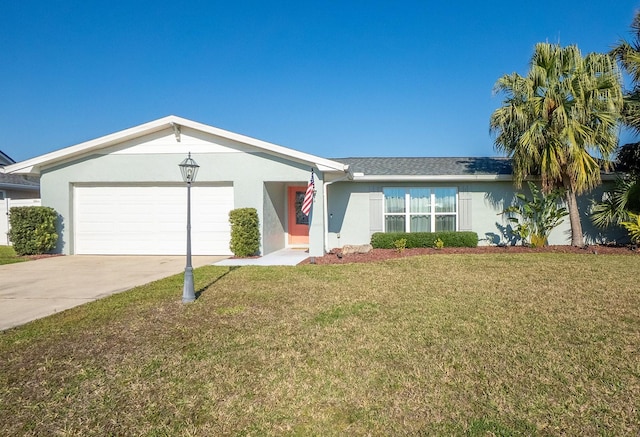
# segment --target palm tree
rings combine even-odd
[[[518,188],[528,176],[540,176],[544,193],[559,187],[564,190],[571,226],[571,245],[584,246],[584,240],[576,196],[597,186],[601,183],[600,170],[609,170],[611,157],[617,146],[617,127],[622,107],[621,78],[614,60],[606,54],[590,53],[584,58],[576,45],[561,47],[555,44],[540,43],[535,46],[528,73],[525,77],[515,73],[501,77],[495,85],[495,92],[504,94],[503,106],[495,110],[490,119],[490,130],[495,136],[495,148],[512,158],[514,182]]]
[[[612,49],[611,54],[620,64],[630,77],[633,84],[631,91],[624,97],[623,122],[637,133],[640,133],[640,11],[635,16],[630,28],[634,34],[634,38],[630,43],[623,39]]]
[[[640,143],[631,143],[623,146],[618,150],[617,155],[616,169],[625,173],[619,177],[613,190],[609,191],[605,200],[593,206],[591,218],[593,223],[599,227],[606,227],[612,225],[618,225],[631,220],[630,214],[640,214]],[[630,42],[622,40],[612,49],[611,54],[628,74],[632,81],[633,87],[624,97],[624,103],[622,113],[622,120],[624,124],[632,129],[636,134],[640,134],[640,12],[635,16],[631,26],[635,38]]]

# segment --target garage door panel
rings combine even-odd
[[[92,186],[74,187],[74,246],[76,254],[137,254],[180,255],[186,253],[186,188],[182,186]],[[192,250],[195,255],[229,254],[230,226],[228,222],[228,213],[233,207],[233,186],[192,187]]]

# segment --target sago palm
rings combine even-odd
[[[495,136],[495,147],[512,159],[514,181],[518,188],[528,176],[540,176],[545,193],[557,188],[564,188],[571,226],[571,245],[584,246],[584,240],[576,196],[595,187],[601,183],[600,169],[608,170],[610,159],[617,146],[618,123],[622,107],[622,95],[620,74],[613,59],[608,55],[593,53],[583,57],[577,46],[562,47],[554,44],[540,43],[535,46],[528,74],[524,76],[515,73],[501,77],[496,83],[495,91],[504,95],[503,105],[491,115],[490,130]]]

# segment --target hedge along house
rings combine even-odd
[[[509,160],[502,158],[354,158],[326,159],[173,116],[161,119],[8,166],[3,170],[8,174],[40,175],[42,204],[56,209],[61,217],[59,251],[66,254],[184,254],[186,229],[186,189],[177,165],[190,153],[200,167],[192,192],[192,248],[194,254],[230,255],[229,211],[235,208],[253,207],[259,212],[262,255],[287,247],[308,247],[310,256],[318,256],[335,247],[368,243],[373,232],[461,230],[475,231],[484,242],[497,242],[511,239],[507,219],[499,213],[513,202],[515,194]],[[313,168],[316,192],[310,217],[302,215],[299,209]],[[568,219],[551,234],[550,244],[567,244]],[[598,241],[604,238],[583,218],[587,241]],[[581,210],[584,214],[588,200],[583,197]]]

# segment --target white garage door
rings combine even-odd
[[[79,254],[179,255],[186,254],[186,186],[74,186],[74,253]],[[192,254],[197,255],[229,255],[230,228],[228,215],[233,206],[233,186],[193,186],[191,192]]]

